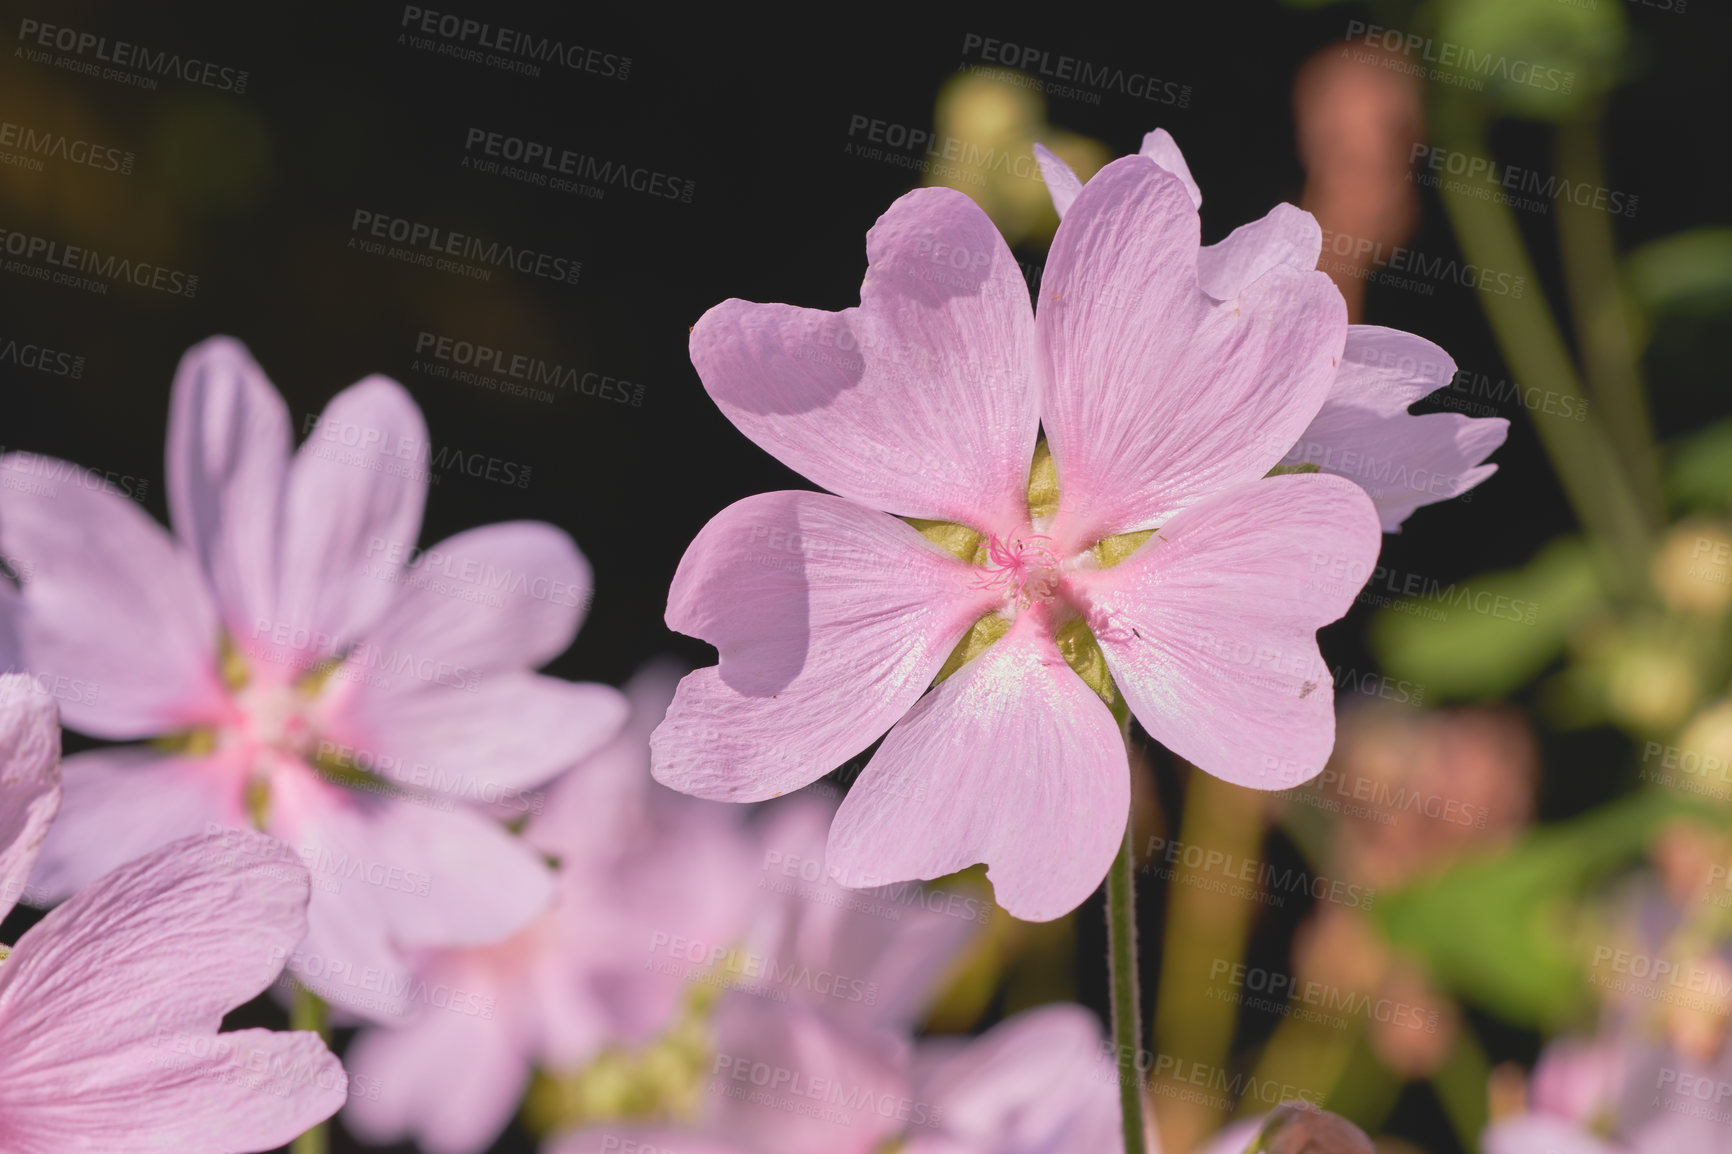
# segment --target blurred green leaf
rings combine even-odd
[[[1421,958],[1437,981],[1456,993],[1516,1024],[1552,1028],[1564,1025],[1589,1004],[1576,934],[1586,890],[1606,874],[1637,859],[1661,822],[1676,816],[1709,812],[1700,804],[1653,791],[1645,791],[1567,822],[1531,832],[1513,848],[1494,857],[1475,860],[1380,899],[1375,913],[1389,941]]]
[[[1718,422],[1671,446],[1666,467],[1666,485],[1669,496],[1680,505],[1689,508],[1724,509],[1732,495],[1732,417]]]
[[[1437,61],[1455,93],[1486,102],[1488,113],[1554,121],[1576,117],[1621,81],[1625,67],[1626,22],[1621,4],[1607,2],[1585,7],[1553,0],[1434,0],[1421,8],[1415,26],[1436,29],[1427,59]]]
[[[1732,227],[1703,227],[1674,234],[1647,243],[1633,250],[1624,260],[1623,270],[1629,296],[1639,309],[1638,320],[1650,332],[1657,317],[1670,313],[1711,313],[1732,307]]]
[[[1522,568],[1481,575],[1436,588],[1380,610],[1370,624],[1370,643],[1385,673],[1424,685],[1429,696],[1484,698],[1506,695],[1539,674],[1561,651],[1572,627],[1603,604],[1603,591],[1587,547],[1579,538],[1564,538],[1552,542]]]

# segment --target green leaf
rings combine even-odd
[[[1437,982],[1513,1023],[1546,1028],[1559,1028],[1589,1005],[1577,929],[1582,924],[1584,896],[1595,881],[1638,858],[1659,824],[1677,815],[1709,813],[1700,803],[1646,790],[1565,823],[1533,831],[1512,848],[1496,856],[1466,862],[1438,876],[1380,898],[1375,913],[1389,941],[1421,957]]]
[[[1632,297],[1649,315],[1701,306],[1717,308],[1732,302],[1732,226],[1692,229],[1651,241],[1632,251],[1624,260],[1624,278]]]
[[[1669,496],[1683,508],[1724,509],[1732,495],[1732,417],[1715,423],[1670,447],[1666,470],[1666,485]]]
[[[1626,70],[1626,21],[1621,4],[1603,3],[1585,7],[1552,0],[1435,0],[1423,7],[1413,25],[1434,31],[1421,48],[1410,49],[1407,55],[1427,64],[1436,84],[1449,86],[1452,93],[1485,103],[1490,114],[1556,121],[1577,117],[1621,81]]]
[[[1406,592],[1412,584],[1419,595],[1399,599],[1378,612],[1370,624],[1370,642],[1382,668],[1390,675],[1423,685],[1431,697],[1484,698],[1506,695],[1539,674],[1562,649],[1573,627],[1602,604],[1603,592],[1588,550],[1580,538],[1554,540],[1522,568],[1474,576],[1448,585],[1422,578],[1396,586]]]

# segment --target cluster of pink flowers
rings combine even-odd
[[[716,646],[720,664],[688,674],[652,663],[622,692],[535,673],[570,644],[588,607],[592,574],[570,538],[548,524],[511,521],[418,547],[428,476],[406,467],[429,437],[415,404],[395,381],[369,377],[333,398],[296,451],[290,410],[240,344],[220,337],[188,351],[173,385],[166,461],[172,534],[105,487],[0,484],[0,553],[23,563],[21,588],[0,585],[12,676],[0,682],[0,880],[11,903],[58,904],[0,963],[0,1146],[21,1151],[268,1149],[337,1111],[358,1136],[452,1154],[485,1150],[526,1100],[560,1154],[652,1148],[756,1154],[1083,1154],[1120,1148],[1119,1085],[1093,1014],[1064,1004],[1021,1013],[973,1040],[918,1038],[920,1020],[994,907],[982,891],[935,907],[920,884],[986,862],[998,907],[1031,921],[1063,916],[1096,890],[1123,839],[1130,803],[1128,720],[1210,774],[1257,789],[1287,789],[1319,772],[1335,738],[1332,683],[1315,638],[1357,592],[1301,573],[1372,571],[1383,531],[1484,479],[1505,423],[1405,411],[1454,373],[1448,355],[1414,335],[1348,324],[1311,216],[1285,204],[1212,247],[1200,244],[1199,193],[1172,139],[1160,132],[1084,185],[1042,151],[1061,223],[1036,303],[987,215],[963,194],[928,188],[901,197],[869,232],[861,305],[838,313],[729,300],[692,330],[690,356],[712,399],[747,437],[828,491],[763,493],[723,509],[688,548],[669,593],[667,624]],[[343,1070],[315,1034],[219,1030],[222,1014],[267,989],[310,991],[362,1026]],[[799,791],[883,739],[840,804]],[[79,686],[58,702],[66,727],[112,743],[59,761],[55,708],[36,685]],[[43,466],[16,452],[0,459],[0,481]]]

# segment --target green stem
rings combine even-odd
[[[1465,259],[1472,264],[1518,278],[1524,289],[1520,294],[1484,291],[1476,294],[1507,364],[1525,389],[1543,390],[1583,408],[1582,391],[1571,356],[1553,318],[1510,208],[1493,200],[1446,194],[1441,199]],[[1605,429],[1605,419],[1596,410],[1580,421],[1535,411],[1532,421],[1576,516],[1593,542],[1596,559],[1612,586],[1628,597],[1639,597],[1646,584],[1646,567],[1653,525]],[[1446,147],[1474,156],[1489,155],[1482,117],[1458,97],[1439,98],[1431,120],[1435,138]]]
[[[1138,979],[1134,865],[1130,816],[1127,812],[1124,836],[1107,878],[1107,908],[1112,1027],[1119,1068],[1118,1078],[1125,1154],[1146,1154],[1142,1094],[1137,1060],[1142,1042]]]
[[[1584,375],[1610,437],[1620,453],[1637,496],[1652,523],[1660,523],[1665,513],[1658,457],[1619,271],[1611,215],[1605,208],[1576,204],[1569,196],[1556,199],[1561,264]],[[1559,168],[1566,184],[1573,188],[1600,188],[1605,186],[1597,120],[1586,118],[1563,124],[1559,130]]]
[[[291,1029],[313,1031],[328,1043],[329,1035],[327,1006],[318,995],[296,983],[290,1014]],[[322,1122],[293,1140],[290,1147],[291,1154],[327,1154],[329,1147],[328,1123]]]

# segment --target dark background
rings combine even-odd
[[[1042,7],[1037,13],[851,7],[750,14],[732,6],[423,4],[632,58],[627,81],[547,66],[536,80],[399,46],[401,4],[190,6],[41,2],[0,4],[0,116],[135,152],[129,177],[50,162],[42,174],[0,168],[0,226],[198,273],[193,300],[121,284],[100,296],[0,272],[0,337],[61,348],[86,359],[77,381],[0,364],[0,442],[149,481],[146,508],[166,521],[162,449],[171,376],[183,351],[213,333],[241,338],[287,399],[298,429],[341,388],[372,372],[401,379],[424,410],[434,442],[529,467],[526,488],[449,473],[430,492],[422,544],[481,523],[539,517],[567,529],[596,568],[595,605],[576,643],[550,672],[618,683],[657,652],[708,664],[710,651],[662,626],[666,589],[685,544],[726,503],[762,490],[809,486],[736,433],[707,399],[686,355],[686,332],[706,308],[730,296],[836,309],[856,303],[867,228],[920,174],[844,153],[855,114],[930,129],[937,89],[957,68],[970,32],[1161,76],[1192,86],[1186,109],[1107,92],[1099,105],[1050,99],[1048,121],[1130,153],[1154,126],[1174,133],[1203,189],[1205,241],[1301,193],[1289,96],[1297,66],[1371,11],[1348,4],[1305,13],[1265,2]],[[1607,186],[1641,196],[1636,218],[1614,218],[1622,246],[1731,217],[1725,180],[1727,12],[1702,1],[1683,15],[1626,4],[1640,70],[1616,94],[1607,115]],[[1385,563],[1447,580],[1520,561],[1570,517],[1524,415],[1515,411],[1497,475],[1470,497],[1425,509],[1383,546]],[[582,260],[580,283],[562,286],[502,269],[484,284],[348,249],[354,210],[378,211]],[[16,52],[20,19],[35,18],[249,70],[244,96],[167,79],[152,93],[30,62]],[[465,133],[478,126],[693,180],[691,204],[611,188],[597,201],[462,169]],[[416,336],[424,330],[642,384],[641,408],[565,391],[550,404],[413,373]],[[1662,438],[1731,412],[1722,361],[1687,351],[1732,344],[1714,332],[1662,333],[1649,357],[1651,391]],[[1506,377],[1471,288],[1445,284],[1432,297],[1371,287],[1365,320],[1416,331],[1446,347],[1463,367]],[[1571,813],[1611,793],[1613,781],[1564,780],[1550,773],[1542,815]],[[1500,159],[1546,167],[1546,135],[1508,124],[1495,139]],[[1363,609],[1325,635],[1325,656],[1365,667]],[[1411,246],[1432,255],[1456,253],[1433,191]],[[1159,897],[1143,908],[1147,995],[1159,960]],[[1086,906],[1079,918],[1081,955],[1099,957],[1098,918]],[[1084,998],[1105,1009],[1093,961],[1080,966]],[[1553,221],[1518,213],[1537,238]],[[1552,245],[1533,241],[1544,278]],[[1578,741],[1623,740],[1594,730]]]

